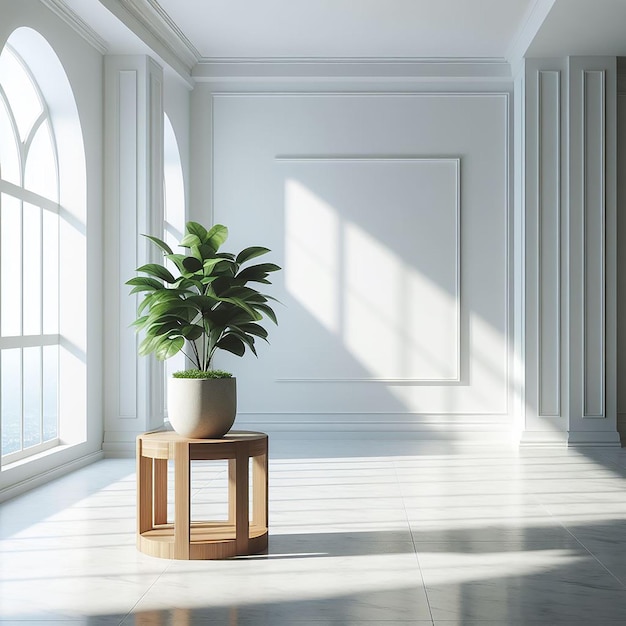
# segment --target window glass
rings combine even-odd
[[[43,210],[43,231],[44,235],[42,243],[42,250],[43,316],[43,334],[55,334],[59,332],[59,218],[57,214]]]
[[[6,194],[0,194],[0,335],[5,336],[15,336],[21,334],[22,290],[22,260],[21,213],[21,200]]]
[[[24,449],[42,443],[41,423],[42,395],[42,350],[40,346],[23,348],[23,391]]]
[[[50,132],[49,124],[45,122],[39,126],[29,147],[26,158],[25,179],[25,188],[49,199],[56,199],[58,195],[57,171],[54,154],[54,149]]]
[[[0,57],[0,81],[16,120],[21,141],[25,141],[34,123],[44,110],[37,91],[30,77],[18,59],[9,46],[5,46]]]
[[[20,162],[17,138],[14,131],[6,104],[1,92],[0,93],[0,175],[2,179],[17,185],[21,184],[20,177]]]
[[[41,208],[24,202],[23,209],[23,245],[24,249],[23,262],[23,331],[25,335],[41,334],[42,300],[41,296],[42,290],[42,251]]]
[[[58,398],[59,370],[58,362],[59,358],[59,354],[58,345],[43,346],[43,441],[49,441],[58,437]]]
[[[21,386],[22,380],[21,349],[3,349],[0,354],[0,405],[2,413],[2,456],[20,450],[22,446],[22,395]]]

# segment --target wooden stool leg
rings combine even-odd
[[[236,522],[236,459],[232,458],[228,460],[228,524],[235,526]]]
[[[248,504],[249,492],[248,465],[249,461],[249,457],[246,449],[236,450],[236,459],[229,459],[229,517],[231,517],[232,507],[234,503],[234,513],[236,540],[236,553],[239,555],[247,554],[249,542],[249,508]]]
[[[153,488],[152,459],[147,457],[142,456],[142,443],[138,438],[136,455],[137,467],[137,523],[138,535],[153,528]]]
[[[263,455],[253,457],[253,506],[252,519],[254,524],[263,527],[267,529],[268,525],[268,456],[265,452]]]
[[[186,442],[174,442],[175,497],[174,528],[174,559],[189,559],[190,551],[190,465],[189,444]]]
[[[167,495],[168,473],[168,463],[166,459],[154,459],[154,518],[154,525],[167,524]]]

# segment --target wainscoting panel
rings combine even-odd
[[[213,221],[226,224],[232,231],[224,249],[235,251],[248,245],[265,245],[273,250],[266,258],[284,267],[267,291],[282,302],[275,306],[280,325],[268,324],[270,345],[258,345],[259,358],[220,356],[217,364],[233,371],[238,377],[239,415],[247,426],[301,430],[300,421],[312,429],[316,419],[353,432],[366,422],[368,431],[392,428],[462,438],[466,432],[504,431],[510,427],[509,366],[510,359],[509,164],[509,95],[504,93],[220,93],[211,95],[213,150]]]

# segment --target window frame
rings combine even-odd
[[[11,349],[20,349],[20,450],[2,454],[2,423],[0,418],[0,468],[44,452],[61,445],[59,400],[60,394],[59,356],[61,345],[61,336],[58,325],[60,297],[56,299],[57,333],[44,333],[44,320],[46,304],[44,296],[44,211],[54,214],[58,220],[61,213],[60,196],[60,176],[58,147],[52,117],[48,105],[35,76],[18,51],[7,40],[1,53],[9,52],[18,63],[32,85],[42,111],[32,123],[23,142],[13,108],[1,83],[0,95],[11,125],[19,163],[19,185],[3,179],[0,170],[0,207],[4,194],[19,201],[21,246],[20,255],[20,306],[19,335],[3,335],[0,329],[0,351]],[[39,272],[39,334],[24,334],[24,204],[35,206],[39,214],[40,239]],[[25,187],[29,153],[34,139],[41,128],[47,125],[54,167],[55,198],[46,197]],[[25,447],[24,382],[24,348],[39,348],[39,376],[41,392],[39,398],[39,443]],[[55,437],[45,440],[44,413],[44,350],[45,346],[56,346],[56,418]],[[59,232],[57,226],[56,237],[56,264],[57,294],[59,290],[58,280],[60,275],[59,258]],[[0,384],[0,402],[2,395],[2,388]]]

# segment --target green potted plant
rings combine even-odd
[[[267,318],[277,323],[275,312],[267,302],[274,299],[260,292],[249,284],[271,284],[268,275],[282,268],[272,263],[247,264],[270,250],[260,246],[247,247],[237,254],[219,251],[228,236],[228,229],[220,223],[208,229],[196,222],[191,221],[186,224],[184,237],[178,245],[186,250],[184,254],[174,253],[167,243],[156,237],[144,235],[162,251],[163,263],[149,263],[136,269],[143,275],[132,278],[125,283],[132,287],[131,294],[143,293],[134,326],[145,335],[139,346],[139,355],[154,354],[158,360],[165,360],[182,351],[195,368],[175,373],[168,383],[168,415],[173,428],[181,435],[196,438],[222,437],[232,426],[236,413],[236,380],[230,373],[211,369],[213,358],[217,350],[224,350],[241,357],[248,349],[256,355],[255,339],[267,340],[268,333],[260,322]],[[168,260],[175,274],[166,267]]]

